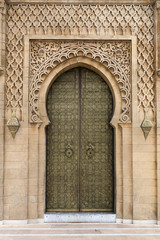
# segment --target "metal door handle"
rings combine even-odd
[[[90,143],[87,147],[87,149],[86,153],[88,157],[92,157],[94,153],[94,146],[91,144]]]
[[[69,159],[73,154],[73,150],[71,146],[72,145],[68,145],[66,151],[65,149],[65,154]]]

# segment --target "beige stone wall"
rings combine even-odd
[[[155,74],[159,66],[159,10],[157,9],[159,1],[144,1],[125,0],[121,1],[107,0],[94,1],[74,1],[75,6],[70,5],[73,1],[52,1],[48,3],[34,4],[30,5],[30,1],[16,2],[8,1],[0,6],[0,46],[1,54],[0,65],[5,69],[0,78],[0,166],[1,171],[0,180],[0,220],[4,221],[15,220],[33,220],[42,219],[45,211],[45,128],[48,122],[45,106],[45,100],[49,87],[59,74],[72,67],[79,66],[85,66],[99,73],[110,85],[114,96],[115,110],[112,121],[115,131],[115,206],[118,222],[137,223],[144,220],[150,223],[159,223],[160,219],[159,208],[160,201],[159,188],[159,111],[159,77]],[[128,42],[130,47],[126,51],[129,64],[125,61],[126,55],[120,57],[120,62],[126,62],[123,66],[113,58],[107,61],[115,60],[113,70],[105,65],[104,58],[108,58],[99,47],[95,47],[98,42],[106,43],[111,42],[118,48],[123,43]],[[35,46],[38,39],[41,44],[41,49],[45,50],[45,42],[69,42],[68,48],[73,51],[71,57],[66,57],[63,51],[65,47],[56,48],[54,57],[58,62],[49,57],[51,49],[46,54],[46,50],[36,55]],[[7,122],[12,116],[12,109],[16,109],[16,115],[20,123],[20,127],[14,139],[8,129]],[[153,126],[146,140],[140,126],[145,116],[145,111]],[[83,54],[79,55],[75,53],[73,46],[77,44],[77,40],[83,42],[81,46]],[[118,82],[115,71],[119,71],[119,76],[128,95],[124,97],[122,88]],[[92,54],[85,55],[83,49],[89,50],[86,45],[94,41],[90,48],[92,48]],[[6,84],[5,93],[6,97],[4,101],[4,84]],[[36,82],[40,87],[36,88]],[[87,18],[90,13],[91,18]],[[95,54],[100,57],[95,58]],[[37,64],[34,65],[34,59]]]

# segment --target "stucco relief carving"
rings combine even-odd
[[[91,41],[87,40],[81,41],[62,41],[32,40],[31,42],[30,77],[31,75],[30,94],[30,117],[31,122],[39,122],[41,121],[38,108],[38,103],[39,91],[42,83],[46,77],[55,66],[60,63],[70,58],[79,56],[83,56],[94,59],[99,62],[106,66],[106,67],[114,76],[119,86],[121,92],[122,100],[122,107],[120,119],[120,122],[128,122],[130,119],[131,93],[130,73],[131,53],[131,41]]]
[[[23,105],[23,70],[24,46],[23,37],[27,34],[35,34],[39,35],[44,34],[59,34],[82,35],[80,34],[108,35],[113,36],[117,34],[120,35],[136,35],[138,40],[137,46],[138,56],[138,67],[137,71],[138,75],[138,82],[137,84],[138,92],[137,96],[138,100],[139,109],[146,111],[150,110],[154,112],[154,80],[153,76],[154,72],[154,67],[153,63],[154,59],[154,43],[153,39],[154,33],[154,8],[150,5],[109,5],[75,4],[77,5],[69,4],[55,4],[8,4],[8,16],[7,23],[8,27],[7,38],[8,39],[7,48],[8,53],[7,58],[7,104],[8,108],[16,108],[21,109]]]

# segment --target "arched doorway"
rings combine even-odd
[[[46,199],[46,210],[52,212],[56,211],[69,212],[97,211],[101,212],[113,211],[114,207],[113,161],[113,148],[114,144],[113,137],[113,130],[110,124],[113,112],[113,101],[111,92],[106,82],[96,73],[85,68],[74,68],[60,75],[52,85],[49,91],[47,99],[47,110],[50,121],[51,122],[46,131],[47,141],[46,147],[47,163]]]

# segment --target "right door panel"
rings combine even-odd
[[[113,136],[113,129],[110,125],[111,120],[113,112],[113,101],[111,92],[108,86],[104,80],[97,74],[84,68],[81,68],[80,72],[81,78],[81,142],[80,177],[80,211],[113,211],[114,206],[113,197],[114,178],[113,177],[113,143],[114,145]]]

